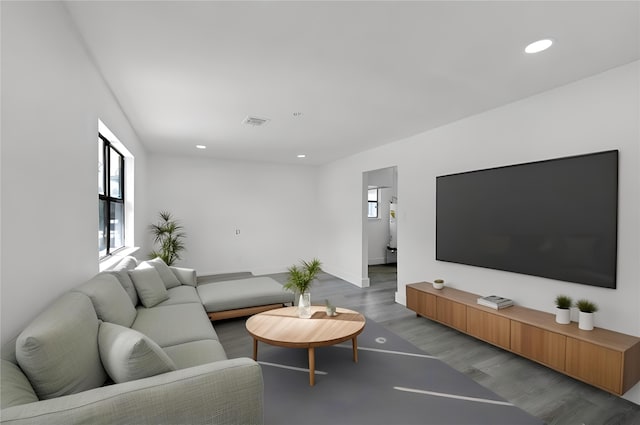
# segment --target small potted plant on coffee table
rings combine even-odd
[[[335,316],[337,315],[336,311],[336,307],[330,303],[331,302],[327,299],[325,299],[326,313],[327,316]]]
[[[311,311],[310,288],[312,283],[316,278],[321,269],[321,263],[316,257],[311,261],[301,261],[301,266],[295,265],[289,267],[289,280],[283,285],[284,289],[289,290],[295,293],[299,294],[298,315],[301,318],[311,318]]]
[[[572,305],[572,300],[569,296],[563,295],[558,295],[555,300],[556,306],[556,322],[560,324],[570,324],[570,308]]]

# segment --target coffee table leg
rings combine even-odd
[[[315,354],[313,346],[308,348],[309,370],[309,382],[310,386],[314,386],[315,382]]]
[[[253,343],[253,360],[256,361],[257,361],[258,342],[258,340],[254,338]]]
[[[358,363],[358,359],[357,342],[357,336],[352,339],[353,353],[353,358],[354,362]]]

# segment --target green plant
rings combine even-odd
[[[183,240],[187,235],[182,231],[183,227],[173,218],[172,214],[166,211],[159,212],[160,221],[149,226],[151,232],[154,237],[154,245],[159,244],[159,250],[154,250],[148,255],[151,259],[159,257],[168,265],[172,265],[176,260],[180,259],[180,252],[186,249],[185,248]]]
[[[571,297],[564,295],[558,295],[555,300],[556,306],[561,309],[569,309],[571,306],[573,302]]]
[[[590,313],[594,313],[599,310],[598,309],[597,305],[592,302],[585,299],[579,299],[575,304],[575,305],[581,312]]]
[[[313,260],[309,262],[302,260],[300,266],[294,265],[288,268],[289,275],[289,279],[283,286],[284,288],[293,292],[297,292],[301,294],[309,290],[313,281],[321,270],[321,263],[316,257]]]

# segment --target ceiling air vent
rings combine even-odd
[[[270,120],[266,119],[257,117],[250,116],[247,116],[243,121],[243,124],[255,126],[260,126],[265,124]]]

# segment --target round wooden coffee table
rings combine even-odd
[[[363,331],[366,321],[363,315],[355,311],[342,308],[336,308],[337,316],[327,316],[323,306],[312,306],[312,318],[305,319],[297,317],[297,306],[264,311],[249,318],[246,323],[247,331],[253,336],[253,359],[257,361],[258,341],[277,346],[292,348],[304,348],[308,349],[309,373],[309,383],[312,387],[315,383],[315,347],[334,345],[352,339],[353,353],[353,361],[357,363],[358,359],[357,348],[357,336]]]

